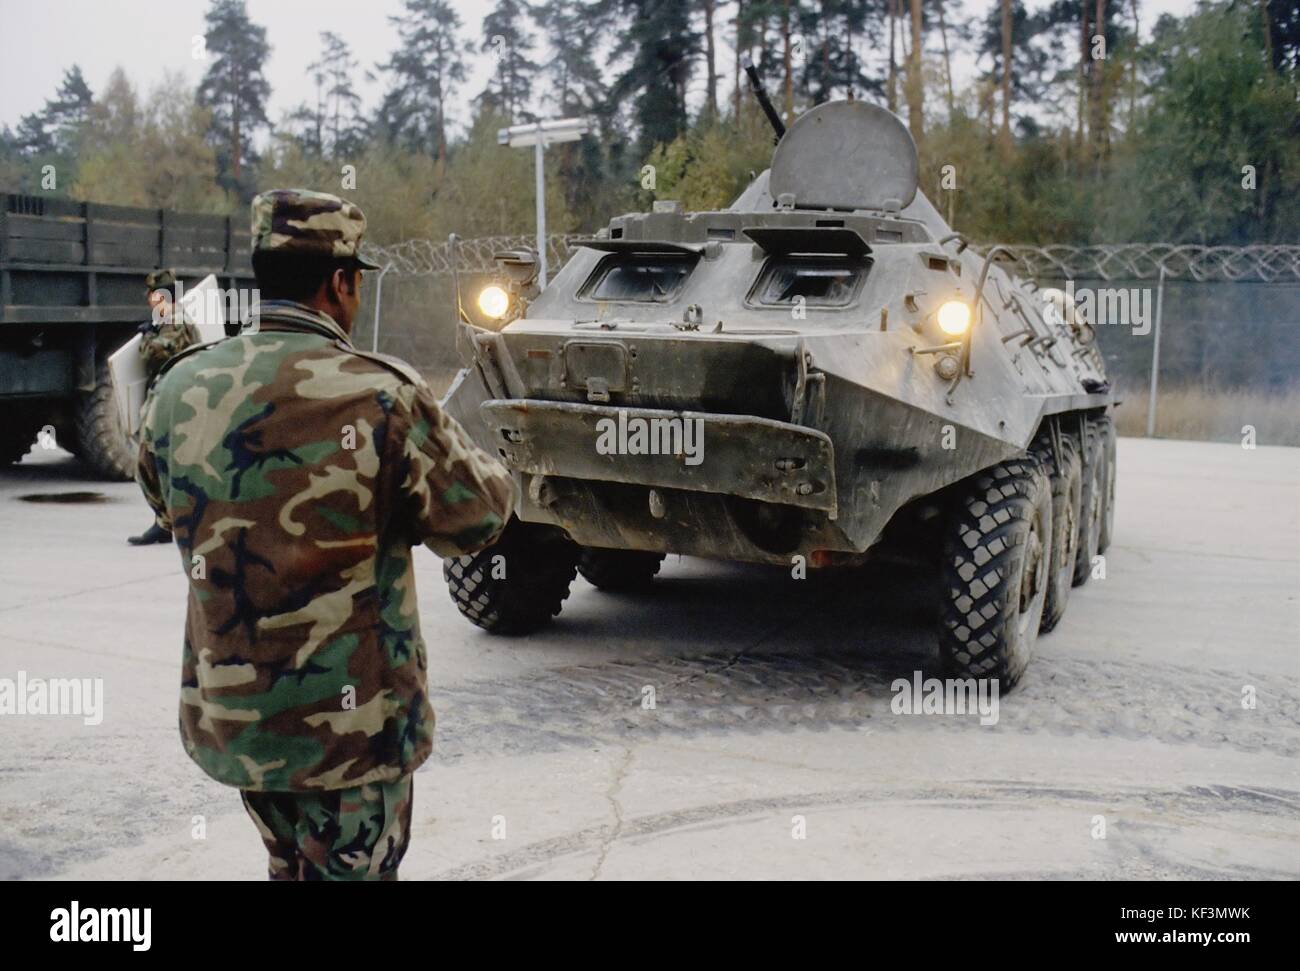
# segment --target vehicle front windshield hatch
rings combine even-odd
[[[698,257],[656,254],[647,255],[614,255],[603,259],[581,292],[584,298],[601,301],[630,302],[667,302],[673,300],[681,290],[697,261]]]
[[[770,259],[756,283],[750,301],[767,306],[792,306],[801,300],[804,306],[837,307],[847,306],[855,299],[869,265],[860,260],[851,260],[843,258],[782,256]]]

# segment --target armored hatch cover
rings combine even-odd
[[[798,208],[846,210],[862,209],[898,211],[909,205],[917,193],[920,167],[915,144],[905,125],[893,114],[880,106],[858,101],[837,101],[820,105],[803,114],[785,133],[773,154],[768,188],[774,200],[790,193]]]

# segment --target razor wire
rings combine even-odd
[[[1262,244],[1239,246],[1217,246],[1163,243],[1134,243],[1093,245],[1035,245],[1005,244],[1015,255],[1015,264],[1022,275],[1036,279],[1158,280],[1163,269],[1166,278],[1208,281],[1281,283],[1300,282],[1300,245]],[[453,273],[453,248],[450,242],[414,239],[385,246],[370,244],[363,246],[363,255],[393,273],[405,276],[435,276]],[[532,235],[504,235],[461,239],[455,245],[454,271],[467,274],[488,273],[495,269],[494,256],[504,251],[534,248],[537,239]],[[554,234],[547,236],[547,265],[557,271],[568,259],[582,235]],[[971,248],[983,256],[996,244],[973,244]]]
[[[1169,279],[1184,279],[1199,282],[1247,282],[1270,283],[1300,282],[1300,245],[1275,245],[1215,246],[1159,243],[1077,246],[1057,245],[1041,246],[1009,245],[1021,274],[1034,279],[1082,279],[1115,281],[1159,280],[1162,274]],[[983,254],[994,247],[977,245],[972,247]]]
[[[413,239],[385,246],[364,243],[362,250],[364,256],[382,267],[389,266],[392,273],[409,276],[437,276],[457,272],[469,274],[491,272],[495,267],[494,258],[496,254],[511,250],[536,249],[536,235],[502,235],[459,239],[454,248],[456,256],[453,268],[453,245],[449,242],[437,242],[427,239]],[[557,269],[567,261],[573,250],[572,241],[585,238],[578,235],[554,234],[547,237],[547,266]]]

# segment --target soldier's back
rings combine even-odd
[[[161,375],[146,412],[146,444],[190,579],[181,719],[187,750],[214,778],[247,789],[335,788],[398,778],[427,757],[432,724],[424,691],[424,653],[416,620],[403,480],[412,471],[406,449],[418,383],[399,369],[368,358],[317,332],[265,330],[236,336],[181,356]]]

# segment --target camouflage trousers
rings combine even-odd
[[[316,793],[241,791],[243,804],[259,831],[269,854],[270,880],[394,880],[409,843],[412,802],[412,777],[408,775],[398,781]]]

